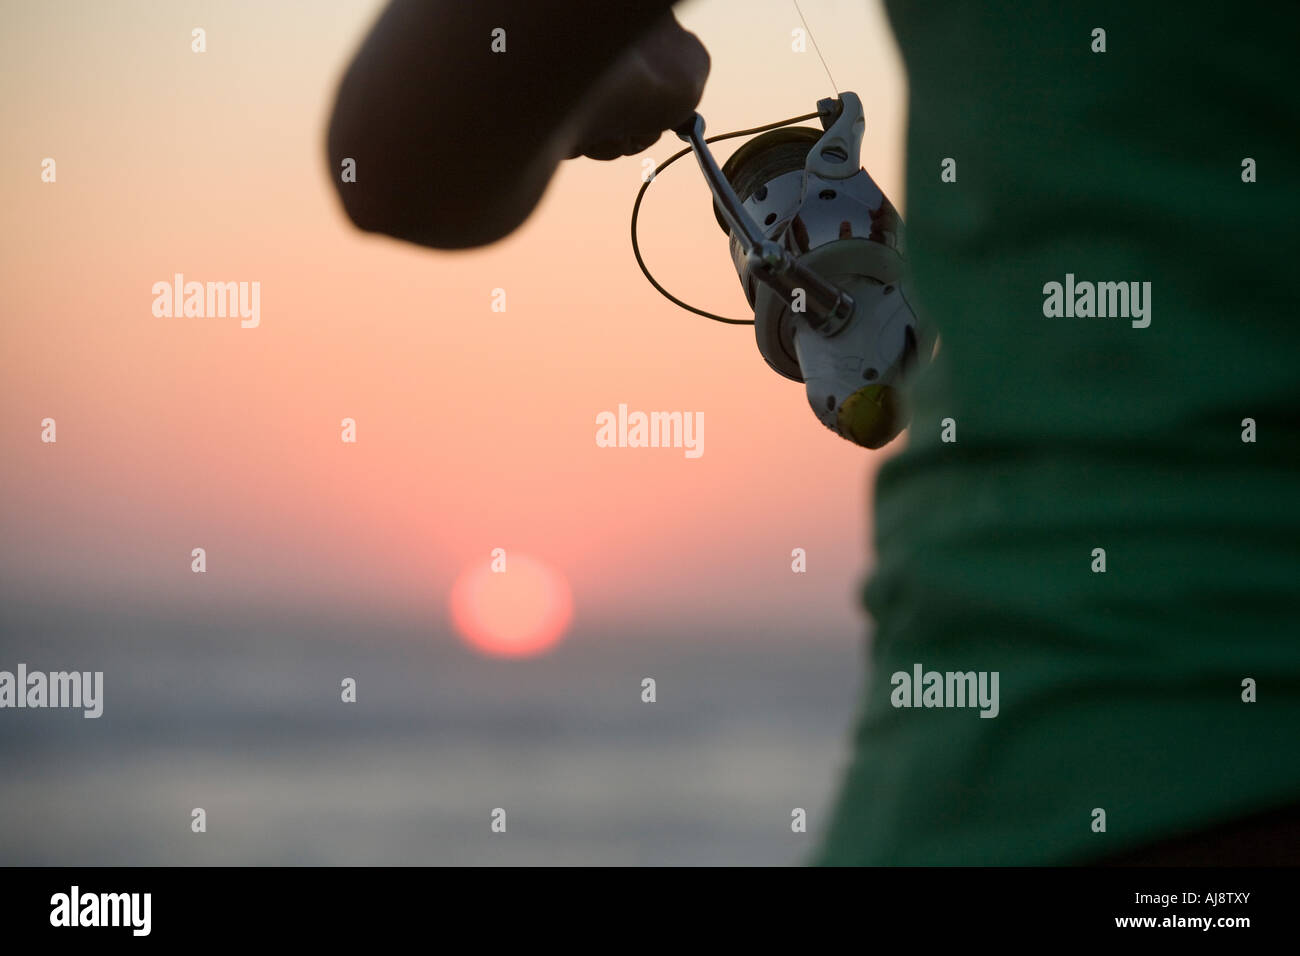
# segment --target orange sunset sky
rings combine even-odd
[[[336,81],[380,4],[377,0],[174,2],[52,0],[37,4],[6,3],[0,179],[3,183],[0,468],[0,575],[6,595],[90,606],[271,607],[284,611],[349,612],[429,622],[430,631],[446,634],[451,590],[462,572],[487,564],[492,548],[532,557],[560,575],[572,593],[572,627],[612,636],[631,629],[689,641],[692,632],[856,641],[865,625],[854,592],[869,564],[868,491],[882,454],[863,451],[823,429],[806,406],[802,388],[767,369],[747,328],[726,327],[676,309],[642,279],[629,248],[628,220],[646,155],[660,162],[682,145],[670,134],[640,157],[565,163],[534,216],[510,239],[479,250],[443,254],[360,233],[346,223],[329,182],[322,141]],[[691,0],[676,11],[712,53],[712,73],[700,110],[712,135],[808,112],[832,89],[816,53],[790,50],[798,15],[789,0]],[[905,212],[902,171],[905,92],[896,46],[877,2],[804,0],[801,5],[839,87],[859,93],[868,114],[862,164]],[[685,300],[726,315],[749,317],[699,170],[683,159],[654,182],[643,206],[642,249],[657,277]],[[603,449],[594,444],[596,414],[618,408],[704,412],[704,455],[691,460],[679,449]],[[193,281],[260,281],[260,327],[244,330],[235,318],[155,318],[151,286],[178,273]],[[790,573],[792,548],[808,549],[808,574]],[[208,573],[190,572],[192,548],[206,548]],[[340,442],[341,419],[357,420],[357,444]],[[207,53],[190,52],[192,28],[207,30]],[[40,441],[43,418],[57,420],[57,444]],[[56,159],[57,183],[41,182],[43,158]],[[506,289],[507,311],[491,311],[492,289]],[[744,140],[720,144],[720,160]]]

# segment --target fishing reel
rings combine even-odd
[[[697,114],[674,131],[693,151],[713,195],[716,220],[728,236],[732,260],[753,313],[757,345],[768,365],[783,377],[805,384],[809,403],[822,424],[860,446],[876,449],[894,439],[908,423],[900,388],[929,359],[935,340],[919,324],[903,289],[904,244],[902,219],[859,161],[865,123],[861,102],[854,93],[819,101],[817,113],[756,130],[705,139],[703,118]],[[719,168],[709,149],[710,141],[759,132]],[[676,299],[650,277],[637,249],[637,258],[650,281],[669,298],[691,311],[735,324],[750,324],[705,312]],[[815,116],[823,129],[788,125]]]

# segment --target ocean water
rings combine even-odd
[[[0,865],[793,865],[812,854],[844,762],[862,674],[861,640],[789,635],[576,633],[548,656],[528,661],[489,661],[466,650],[447,634],[402,624],[304,618],[287,612],[173,614],[57,608],[6,600],[0,607],[0,670],[103,670],[105,714],[96,720],[68,710],[0,710]],[[791,832],[792,809],[807,810],[808,833]],[[344,677],[357,680],[357,703],[340,701]],[[206,810],[207,832],[191,832],[191,810]],[[657,702],[640,700],[644,677],[656,680]],[[505,810],[506,832],[492,833],[493,810]]]

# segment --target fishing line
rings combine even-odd
[[[821,52],[814,35],[810,28],[797,0],[792,0],[798,14],[810,39],[831,83],[837,98],[839,94],[838,88],[830,71],[826,61]]]

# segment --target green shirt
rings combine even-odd
[[[1300,319],[1297,315],[1300,89],[1295,50],[1300,6],[1208,3],[921,3],[893,0],[888,6],[910,79],[907,212],[910,300],[941,334],[939,356],[916,382],[907,448],[882,468],[876,489],[876,567],[864,596],[875,622],[865,703],[843,789],[819,859],[826,864],[1031,864],[1083,862],[1300,799]],[[999,713],[985,719],[973,708],[892,706],[892,675],[918,665],[937,672],[999,672]],[[1045,284],[1149,281],[1149,327],[1122,317],[1046,316]],[[1243,702],[1245,679],[1257,681],[1257,703]],[[1245,159],[1255,160],[1258,182],[1242,182]],[[1243,442],[1243,419],[1254,419],[1257,440]],[[1095,28],[1105,29],[1105,52],[1093,52]],[[955,183],[940,178],[948,158],[955,160]],[[945,419],[952,419],[956,442],[942,441]]]

